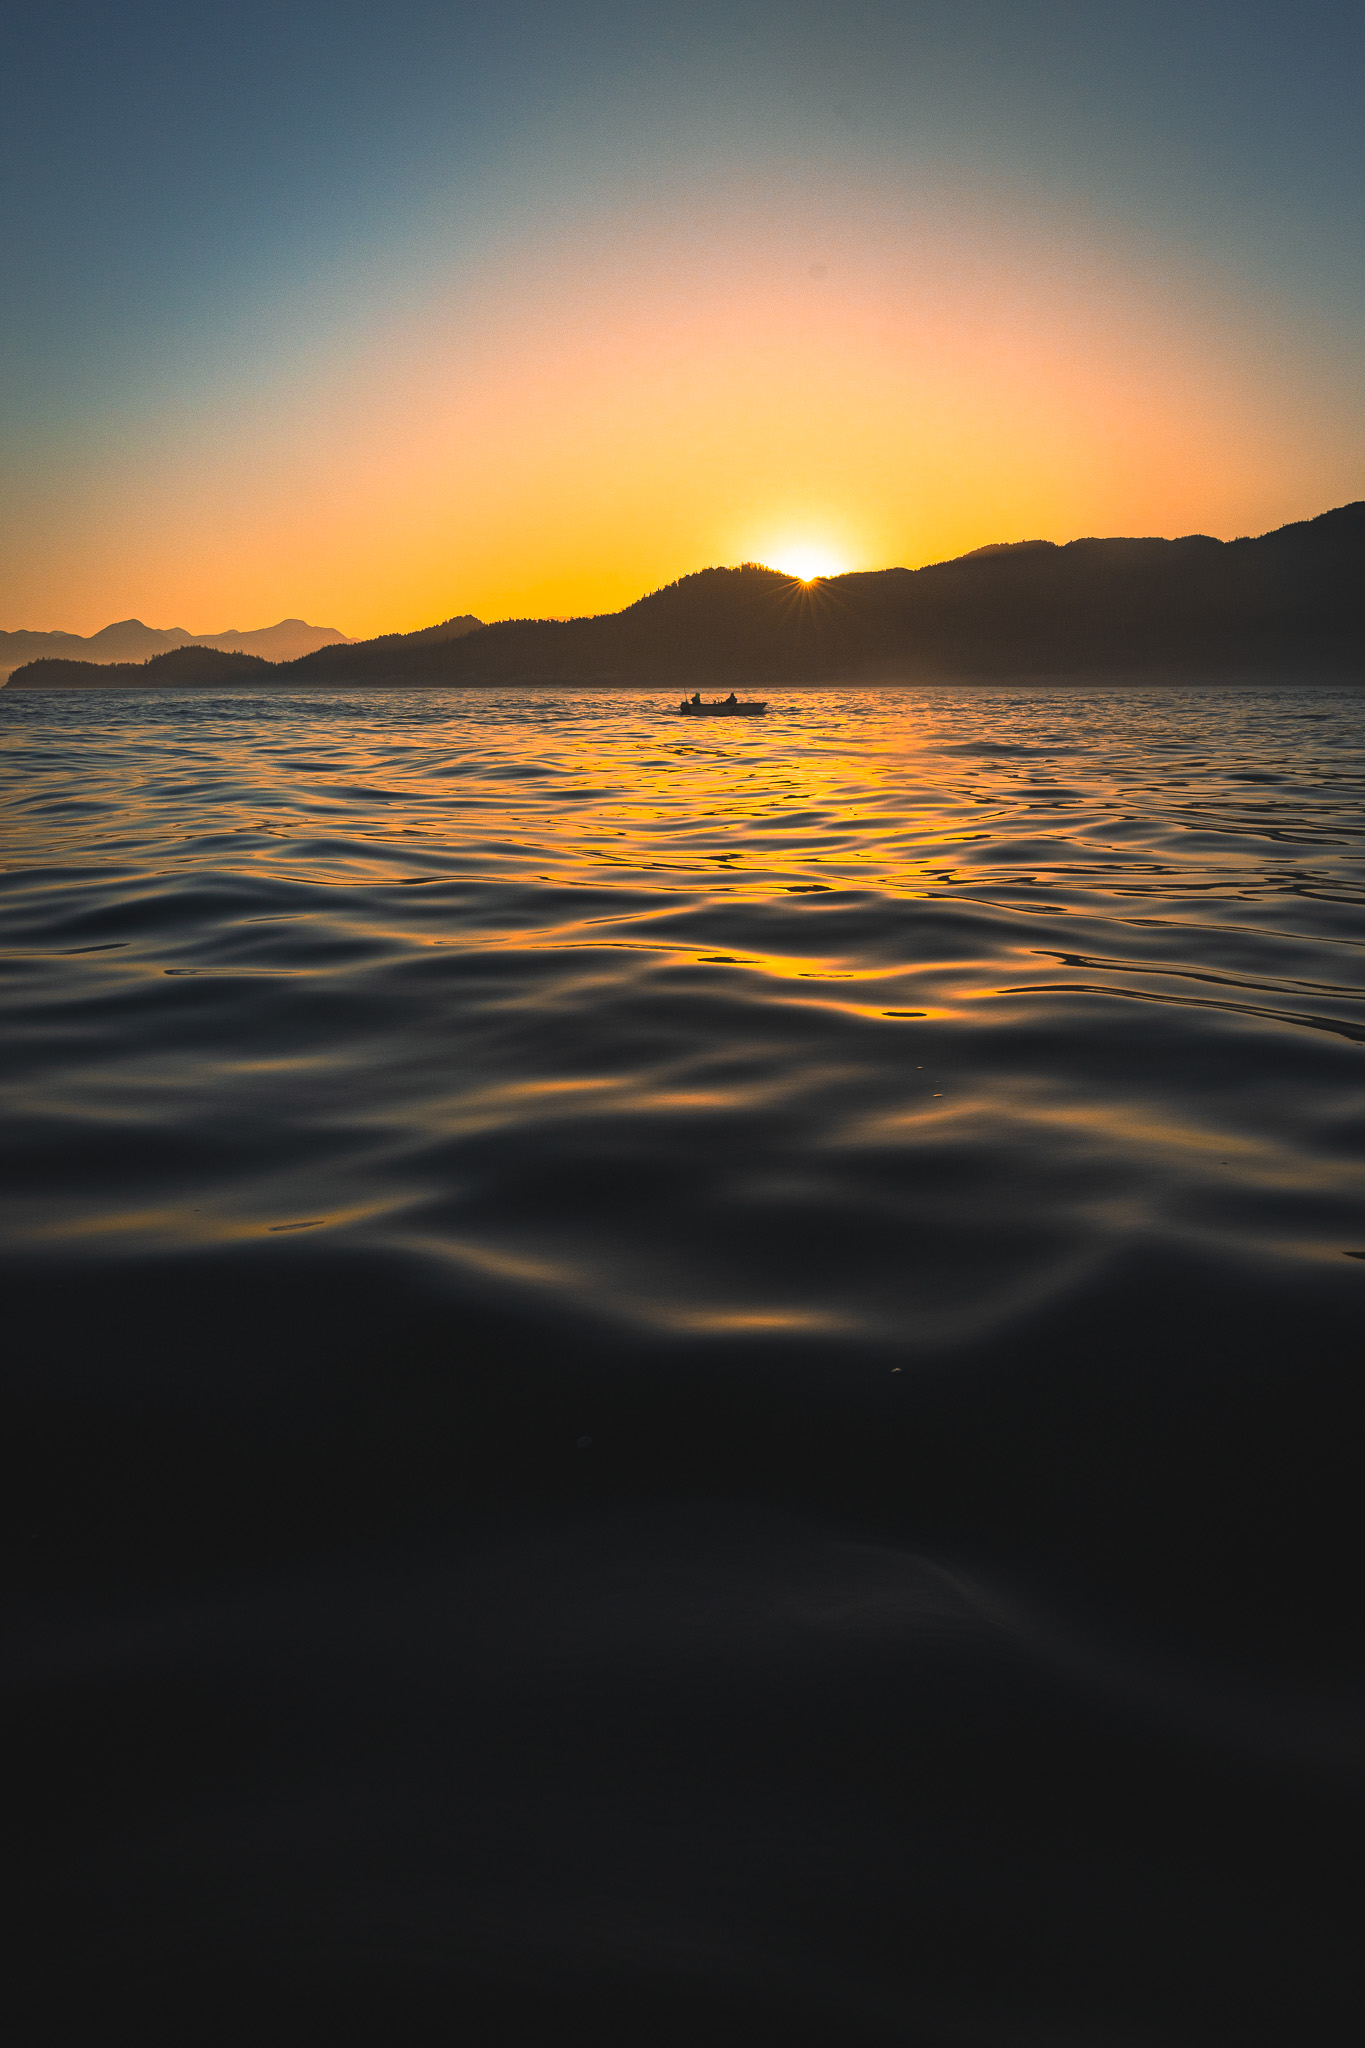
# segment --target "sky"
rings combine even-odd
[[[0,25],[0,627],[90,632],[120,617],[210,633],[298,616],[355,636],[418,627],[463,611],[485,618],[598,613],[707,564],[762,560],[803,575],[940,560],[994,540],[1124,533],[1257,533],[1365,495],[1365,10],[1356,5],[1003,0],[559,5],[156,0],[8,2]]]

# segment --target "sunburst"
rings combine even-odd
[[[842,573],[845,565],[839,560],[834,550],[823,542],[802,540],[783,545],[774,549],[770,558],[773,565],[806,585]]]

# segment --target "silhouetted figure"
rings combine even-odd
[[[699,691],[693,693],[691,701],[693,704],[699,706],[701,702]]]
[[[730,704],[736,703],[737,699],[734,691],[732,690],[725,701]]]

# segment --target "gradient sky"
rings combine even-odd
[[[924,563],[996,539],[1105,533],[1254,533],[1365,495],[1365,10],[1359,6],[968,0],[939,4],[439,5],[430,0],[72,5],[11,0],[0,21],[0,626],[91,631],[121,616],[208,632],[299,615],[359,636],[473,610],[483,618],[606,610],[704,564],[758,558],[798,570]]]

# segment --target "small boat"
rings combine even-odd
[[[682,700],[678,707],[680,715],[717,717],[722,716],[762,716],[767,710],[767,701],[739,700],[732,695],[728,699],[705,702],[698,696]]]

